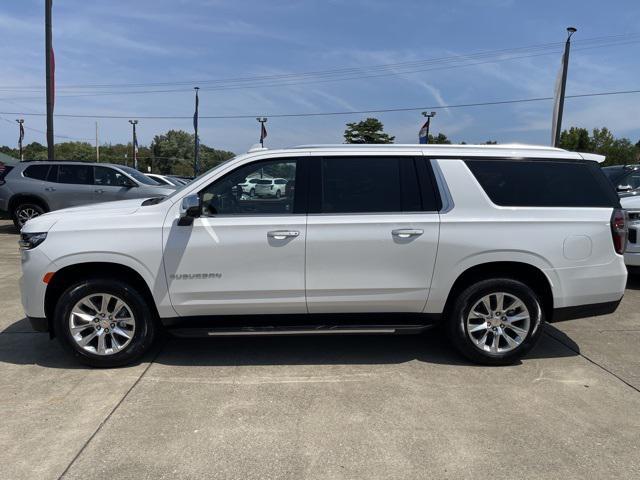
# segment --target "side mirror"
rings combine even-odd
[[[188,226],[193,224],[193,220],[201,215],[201,204],[199,195],[195,194],[191,194],[183,198],[180,209],[180,217],[177,225],[184,226]]]
[[[617,187],[617,191],[620,192],[628,192],[634,189],[632,187],[631,185],[618,185]]]

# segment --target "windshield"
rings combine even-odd
[[[138,182],[142,184],[149,185],[160,185],[159,183],[152,179],[135,169],[127,166],[118,165],[118,169],[119,168],[133,178]]]

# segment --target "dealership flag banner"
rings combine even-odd
[[[555,147],[555,140],[557,136],[557,130],[562,127],[559,123],[560,106],[561,102],[562,81],[565,74],[565,66],[566,64],[565,59],[566,51],[562,57],[561,61],[561,65],[556,81],[554,97],[554,102],[552,122],[551,137],[551,145]]]
[[[428,130],[429,120],[427,120],[422,127],[419,132],[419,143],[422,144],[427,144],[428,142]]]
[[[261,122],[261,126],[260,143],[262,144],[267,136],[267,131],[264,122]]]

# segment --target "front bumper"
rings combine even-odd
[[[21,251],[22,273],[20,280],[21,299],[24,311],[28,318],[42,318],[46,317],[45,310],[45,297],[47,285],[43,280],[44,273],[58,271],[58,269],[44,253],[37,247],[33,249]]]

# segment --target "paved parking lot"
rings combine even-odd
[[[202,340],[168,340],[136,366],[113,370],[93,370],[76,365],[47,334],[33,333],[23,316],[18,293],[19,257],[14,230],[7,220],[0,223],[0,479],[182,478],[292,478],[454,478],[531,479],[640,478],[640,279],[632,278],[617,314],[550,325],[539,345],[519,366],[490,368],[469,365],[452,352],[437,332],[422,337],[260,338]]]

